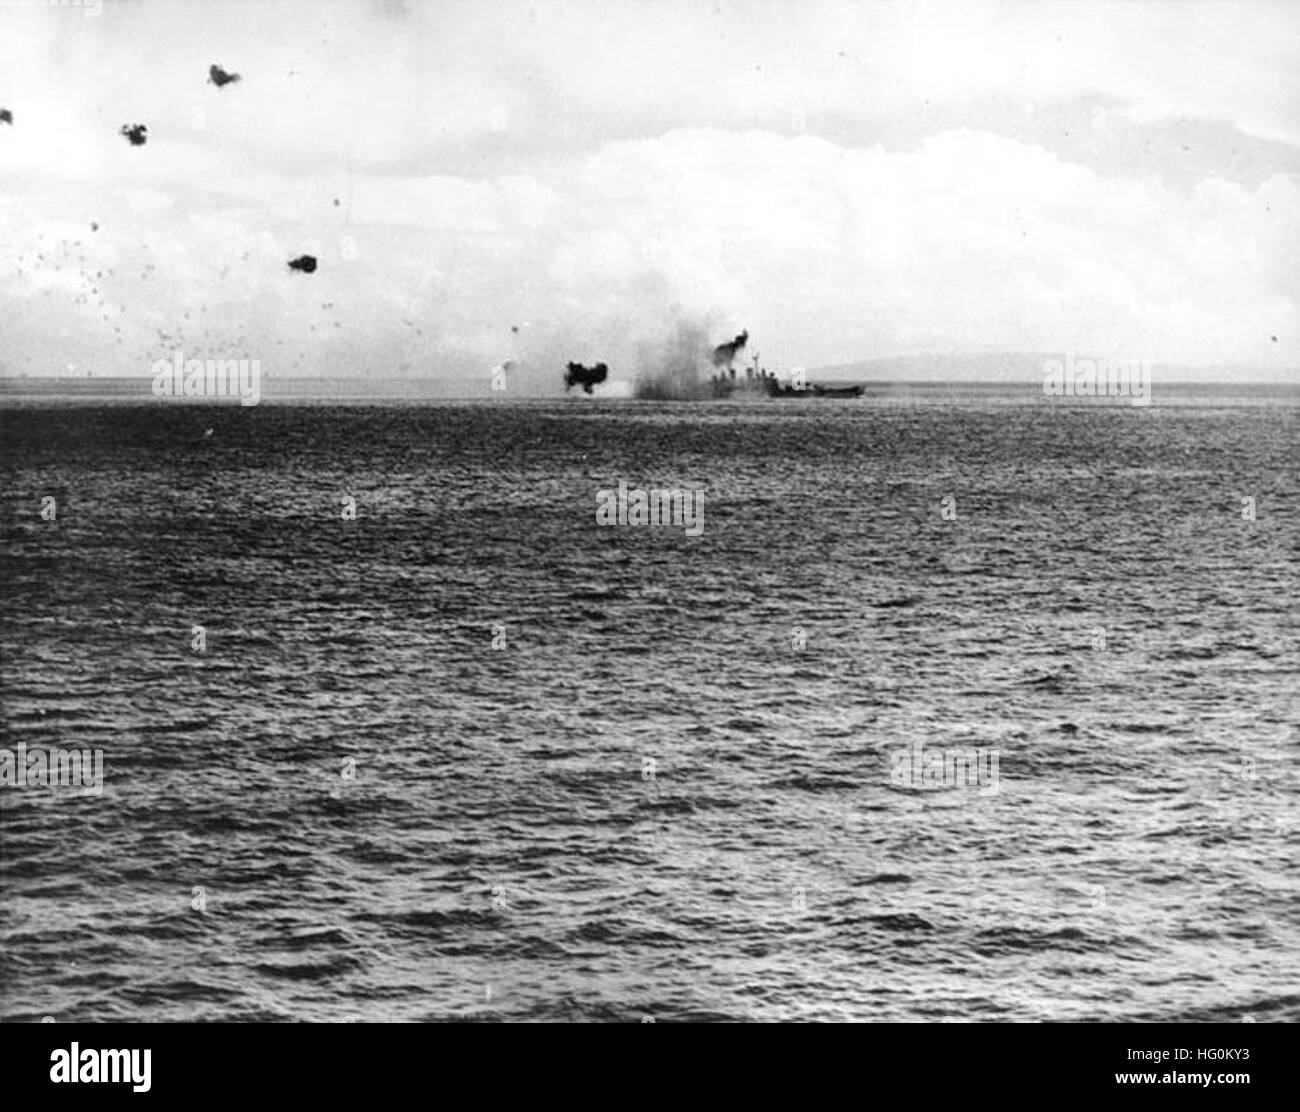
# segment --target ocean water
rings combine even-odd
[[[103,750],[101,795],[30,785],[0,790],[0,1018],[75,1020],[1137,1020],[1300,1019],[1300,848],[1297,579],[1300,539],[1295,391],[1164,396],[1147,408],[914,389],[851,401],[655,404],[598,402],[197,405],[11,398],[0,411],[0,744]],[[704,490],[703,529],[596,525],[597,492],[619,486]],[[997,755],[984,785],[898,783],[894,755],[916,746]]]

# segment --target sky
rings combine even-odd
[[[1275,378],[1300,364],[1300,4],[1269,4],[637,2],[125,2],[18,6],[0,0],[0,105],[14,115],[0,130],[0,374],[146,374],[158,358],[260,358],[264,373],[483,378],[506,359],[549,382],[566,360],[607,361],[620,379],[686,320],[720,342],[745,328],[769,367],[816,367],[905,354],[1041,351],[1235,369],[1229,375]],[[132,122],[147,125],[147,144],[133,147],[118,131]],[[213,62],[242,78],[221,88],[206,80]],[[285,265],[305,252],[320,260],[310,276]]]

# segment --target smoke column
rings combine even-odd
[[[517,366],[510,378],[510,392],[525,396],[553,396],[577,393],[607,398],[700,399],[716,396],[711,381],[719,373],[718,352],[719,329],[707,314],[665,304],[655,295],[640,301],[619,299],[621,303],[575,323],[570,312],[553,319],[530,312],[530,325],[507,329],[496,359],[508,352]],[[738,336],[732,343],[743,347]]]
[[[677,400],[709,397],[706,377],[710,370],[710,354],[712,349],[707,328],[703,323],[685,318],[678,318],[663,339],[642,341],[637,347],[635,397],[644,399]]]

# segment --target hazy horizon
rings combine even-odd
[[[990,353],[941,353],[933,352],[844,362],[804,368],[811,380],[856,381],[878,385],[972,385],[1041,387],[1044,361],[1069,355],[1087,359],[1091,353],[1012,352]],[[262,367],[267,381],[378,383],[427,383],[432,386],[475,387],[466,396],[494,393],[490,378],[473,374],[400,372],[374,367],[361,370],[339,367],[285,373]],[[1300,387],[1300,367],[1266,368],[1151,364],[1152,379],[1171,386],[1186,385],[1290,385]],[[497,391],[505,401],[512,394],[534,397],[566,395],[561,365],[507,370],[509,388]],[[0,380],[101,381],[153,381],[153,370],[114,374],[87,369],[78,374],[25,372],[0,374]],[[632,383],[624,368],[611,368],[611,382],[596,388],[596,397],[619,398]]]

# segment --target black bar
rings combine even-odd
[[[841,1091],[863,1101],[886,1092],[924,1097],[1098,1098],[1130,1091],[1139,1099],[1183,1099],[1197,1092],[1238,1108],[1293,1091],[1295,1063],[1295,1029],[1281,1024],[1022,1025],[966,1024],[761,1025],[645,1023],[630,1017],[626,1024],[536,1024],[133,1025],[49,1024],[7,1025],[4,1030],[7,1105],[16,1109],[66,1097],[94,1100],[114,1095],[212,1101],[267,1097],[299,1100],[394,1099],[410,1092],[440,1093],[445,1101],[571,1091],[677,1099],[710,1088],[737,1101],[746,1093],[769,1104],[777,1090],[788,1090],[791,1099]],[[86,1050],[149,1049],[148,1092],[137,1092],[132,1083],[52,1082],[50,1074],[75,1042],[84,1064]]]

